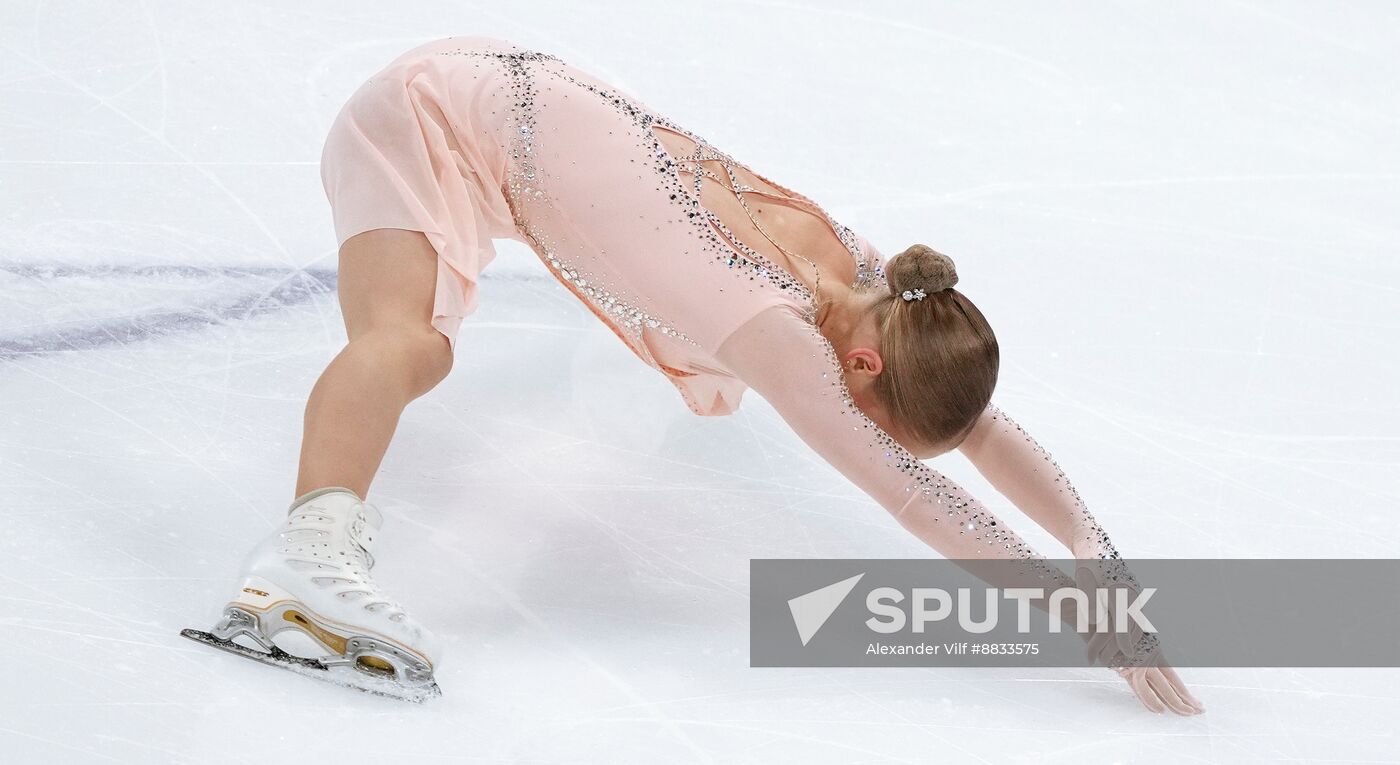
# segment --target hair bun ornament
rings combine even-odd
[[[886,277],[892,294],[907,302],[922,301],[928,294],[952,288],[959,280],[951,258],[925,245],[915,244],[892,258],[886,266]]]

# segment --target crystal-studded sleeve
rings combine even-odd
[[[1046,450],[1018,424],[994,404],[987,407],[959,449],[995,489],[1062,543],[1078,558],[1118,559],[1119,554],[1061,468]]]
[[[994,404],[989,404],[959,449],[998,492],[1068,548],[1075,559],[1094,562],[1085,570],[1092,575],[1096,585],[1142,589],[1127,561],[1123,560],[1106,533],[1093,516],[1068,477],[1049,453],[1020,425]],[[1118,646],[1119,654],[1100,657],[1108,666],[1136,666],[1149,664],[1160,658],[1158,635],[1148,632]]]
[[[803,319],[793,307],[782,306],[765,309],[730,335],[720,347],[717,358],[771,405],[805,443],[895,517],[907,529],[949,559],[1042,558],[1025,541],[961,487],[916,458],[864,414],[851,400],[833,348],[814,326]]]

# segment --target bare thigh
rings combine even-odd
[[[384,228],[364,232],[348,239],[339,251],[338,295],[348,336],[351,341],[376,328],[416,331],[432,330],[431,322],[436,286],[437,254],[423,232]]]

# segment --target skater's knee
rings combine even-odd
[[[451,346],[445,335],[430,325],[389,324],[376,326],[360,334],[351,342],[351,346],[370,354],[383,374],[397,377],[415,397],[430,390],[445,378],[451,369],[454,357]]]
[[[421,395],[429,391],[445,378],[451,370],[454,356],[452,347],[446,336],[434,328],[416,329],[409,341],[414,362],[416,391],[414,395]]]

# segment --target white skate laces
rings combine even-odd
[[[292,569],[312,573],[311,581],[321,586],[333,589],[341,600],[358,600],[361,607],[373,613],[378,613],[395,622],[403,622],[406,613],[374,583],[368,571],[375,565],[372,553],[375,531],[382,522],[378,510],[357,499],[349,509],[350,515],[344,539],[338,540],[332,530],[339,519],[322,505],[308,499],[295,507],[289,515],[286,528],[279,534],[283,543],[278,551]],[[369,514],[374,516],[372,525]]]

